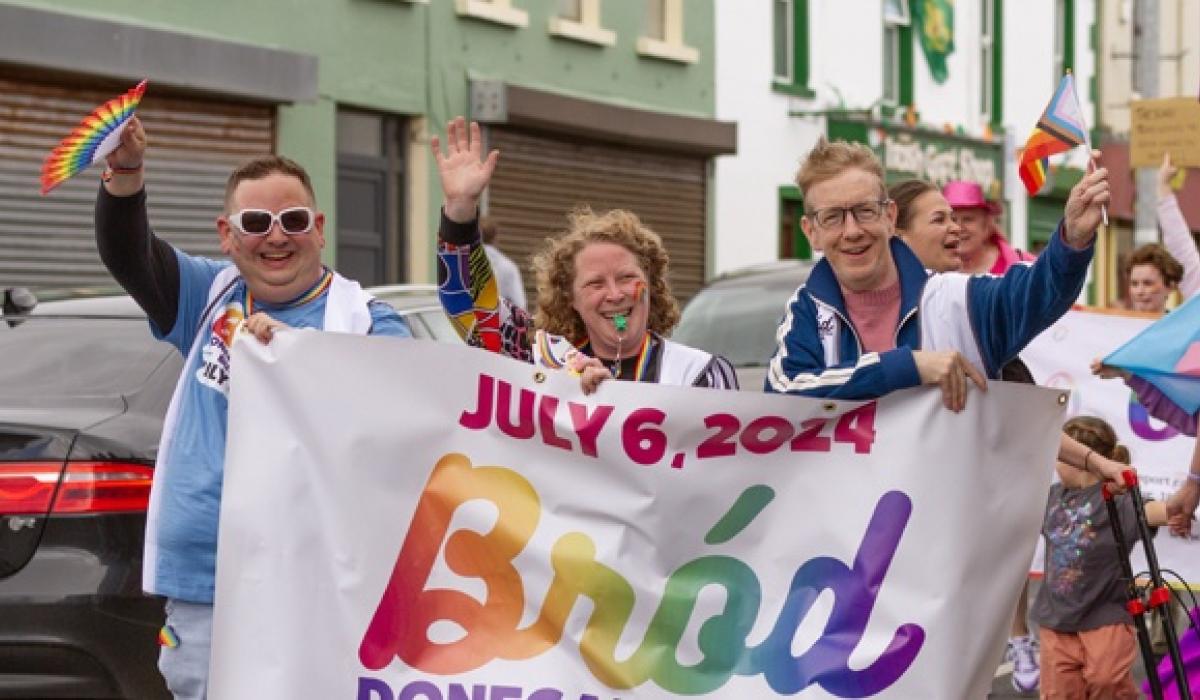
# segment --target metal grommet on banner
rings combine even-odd
[[[1068,404],[1069,399],[1069,392],[1062,392],[1058,397],[1058,403],[1060,406]]]
[[[534,373],[533,378],[536,383],[542,383],[546,380],[546,376],[544,372],[539,371]]]
[[[833,412],[837,410],[837,404],[832,402],[825,402],[822,406],[823,410],[827,412]]]

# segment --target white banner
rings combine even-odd
[[[1040,523],[1064,409],[1061,391],[996,383],[985,396],[976,391],[960,415],[944,410],[937,390],[909,390],[866,404],[614,382],[585,398],[573,379],[465,347],[289,330],[266,346],[246,341],[235,344],[218,573],[210,697],[375,700],[613,700],[617,698],[979,698],[989,691]]]
[[[1130,451],[1133,465],[1137,468],[1141,487],[1146,498],[1165,499],[1183,483],[1190,466],[1195,440],[1150,417],[1129,388],[1119,379],[1099,379],[1090,374],[1091,359],[1103,358],[1146,328],[1154,319],[1089,310],[1072,310],[1050,329],[1039,336],[1021,355],[1039,384],[1072,391],[1067,416],[1090,415],[1102,418],[1114,428],[1120,440]],[[1200,545],[1193,525],[1193,538],[1187,539],[1170,536],[1166,527],[1160,529],[1154,540],[1160,566],[1177,572],[1195,587],[1200,583]],[[1147,569],[1140,544],[1133,555],[1135,572]],[[1043,561],[1035,558],[1035,570],[1041,571]]]

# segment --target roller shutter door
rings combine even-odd
[[[41,160],[95,106],[121,92],[122,88],[94,89],[0,79],[0,285],[42,288],[115,285],[99,260],[94,243],[93,215],[100,165],[80,174],[43,198],[39,193]],[[245,159],[274,151],[274,107],[166,97],[152,86],[139,109],[150,142],[146,166],[151,222],[157,234],[189,253],[221,257],[214,219],[220,214],[226,180],[231,170]]]
[[[567,224],[565,214],[576,206],[587,205],[597,212],[619,207],[633,211],[663,239],[670,256],[670,284],[681,305],[701,288],[705,274],[706,186],[706,160],[702,157],[657,152],[562,136],[492,126],[488,134],[489,148],[500,148],[502,157],[489,189],[487,211],[503,227],[497,245],[520,266],[531,305],[536,297],[529,260],[547,236],[563,231]]]

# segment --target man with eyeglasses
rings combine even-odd
[[[1012,267],[1004,277],[928,272],[907,245],[893,235],[898,209],[886,196],[883,167],[870,149],[861,144],[821,141],[813,148],[796,177],[807,210],[800,223],[813,248],[825,255],[788,303],[764,386],[767,391],[854,400],[875,398],[899,389],[925,384],[940,385],[945,406],[956,412],[964,408],[969,382],[985,391],[987,377],[996,378],[1003,366],[1040,333],[1065,313],[1080,294],[1092,256],[1094,236],[1109,196],[1106,169],[1099,168],[1084,177],[1071,191],[1063,219],[1046,249],[1033,264]]]
[[[167,597],[167,623],[161,631],[159,668],[175,698],[202,699],[207,693],[218,526],[228,410],[229,354],[235,333],[242,327],[266,343],[284,327],[307,327],[353,333],[410,337],[408,326],[390,306],[375,300],[356,284],[322,265],[324,215],[317,209],[311,182],[301,165],[274,155],[253,160],[234,170],[227,183],[223,214],[216,221],[222,252],[231,258],[232,264],[186,254],[155,235],[149,227],[143,176],[146,136],[136,117],[122,132],[121,145],[111,154],[96,205],[96,234],[100,256],[109,271],[147,313],[153,335],[174,345],[187,359],[167,414],[158,455],[147,522],[143,585],[147,592]]]

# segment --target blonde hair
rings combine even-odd
[[[1063,427],[1063,432],[1080,443],[1093,450],[1100,455],[1121,463],[1129,464],[1131,456],[1127,448],[1118,442],[1118,438],[1113,428],[1105,420],[1092,416],[1078,416],[1067,421]]]
[[[537,307],[535,322],[538,328],[578,341],[588,337],[582,320],[572,307],[573,287],[575,276],[575,257],[589,244],[601,242],[619,245],[633,254],[647,281],[649,300],[648,330],[664,335],[668,335],[678,322],[680,315],[679,306],[671,292],[668,280],[668,255],[660,237],[644,225],[634,213],[618,208],[598,215],[587,208],[580,208],[568,214],[569,230],[555,237],[547,238],[541,250],[533,257],[532,264],[536,279]]]
[[[860,143],[852,143],[841,140],[831,141],[821,137],[803,162],[796,176],[795,181],[802,194],[806,194],[812,186],[837,176],[850,169],[860,169],[875,175],[879,178],[881,194],[885,194],[884,188],[885,174],[883,166],[870,148]]]

